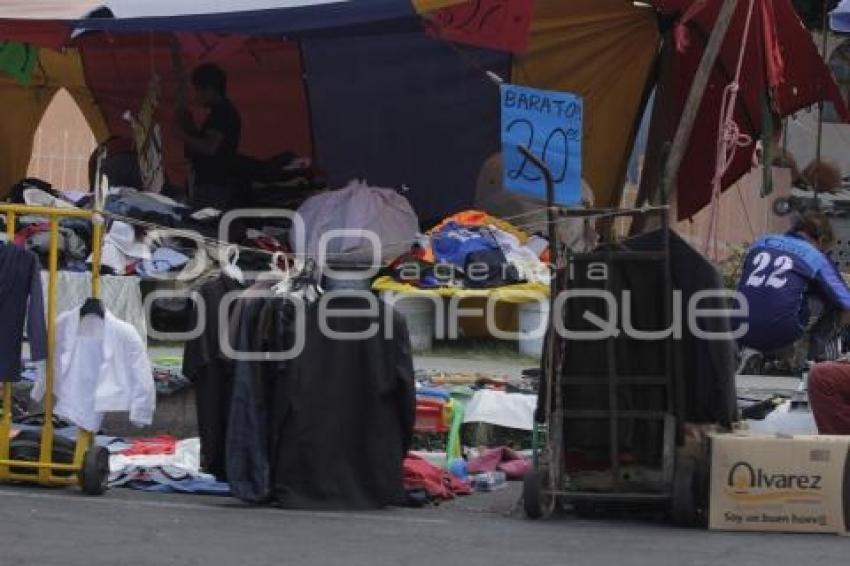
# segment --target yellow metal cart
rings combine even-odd
[[[53,461],[54,427],[54,382],[57,303],[59,221],[64,218],[78,218],[90,220],[93,224],[92,247],[93,251],[91,297],[99,298],[101,253],[103,227],[102,220],[95,211],[70,208],[66,209],[7,204],[0,204],[0,213],[5,214],[7,231],[10,245],[14,237],[17,215],[28,215],[49,218],[49,281],[47,293],[47,343],[48,347],[45,379],[44,422],[40,437],[39,461],[11,460],[13,383],[3,382],[3,413],[0,422],[0,481],[15,481],[35,483],[46,486],[64,486],[78,484],[87,495],[102,495],[106,490],[109,471],[109,455],[107,450],[94,444],[93,433],[81,430],[77,436],[73,461],[69,463],[61,463]]]

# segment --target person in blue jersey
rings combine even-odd
[[[807,211],[800,215],[788,233],[763,235],[753,244],[745,258],[737,290],[747,299],[749,312],[746,318],[738,321],[748,324],[747,332],[738,340],[741,345],[764,354],[787,355],[797,351],[794,370],[801,368],[806,361],[824,361],[836,359],[840,353],[839,336],[850,311],[850,290],[825,252],[833,243],[834,237],[829,218],[819,211]]]

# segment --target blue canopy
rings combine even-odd
[[[364,27],[379,26],[381,30],[397,31],[422,25],[411,0],[342,0],[337,2],[258,10],[161,17],[115,18],[90,18],[78,20],[74,26],[82,29],[118,32],[205,32],[256,35],[315,36],[332,30],[338,34],[341,29],[355,28],[361,31]]]

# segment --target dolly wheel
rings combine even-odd
[[[697,527],[699,522],[699,515],[695,492],[697,488],[696,476],[697,472],[695,459],[691,457],[680,457],[677,462],[673,482],[671,513],[673,522],[676,526],[691,528]]]
[[[79,474],[79,481],[82,491],[87,495],[102,495],[106,492],[109,478],[109,453],[106,448],[99,446],[93,446],[89,448],[84,457],[82,468]]]
[[[534,469],[525,476],[523,486],[523,506],[527,517],[534,520],[550,517],[554,511],[556,499],[554,495],[544,493],[548,486],[548,473],[544,470]]]

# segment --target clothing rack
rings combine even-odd
[[[11,381],[3,384],[3,414],[0,420],[0,481],[20,481],[49,486],[62,486],[80,484],[86,494],[98,495],[104,492],[108,475],[108,453],[94,445],[94,436],[92,432],[80,430],[77,437],[73,462],[69,464],[53,462],[54,418],[54,383],[57,304],[59,221],[64,218],[79,218],[93,221],[92,249],[91,296],[98,299],[100,291],[100,271],[103,225],[102,218],[93,210],[41,207],[1,203],[0,212],[5,215],[7,235],[11,244],[14,238],[16,218],[19,214],[49,217],[49,247],[48,264],[49,280],[47,294],[47,353],[45,381],[46,389],[44,400],[44,423],[41,431],[39,457],[37,462],[11,459],[11,446],[13,385]]]

